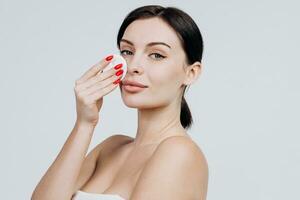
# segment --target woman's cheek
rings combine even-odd
[[[160,87],[167,85],[170,81],[170,78],[173,77],[169,75],[171,74],[164,71],[160,70],[161,71],[156,71],[156,72],[151,74],[151,83],[153,83],[157,86],[161,86]]]

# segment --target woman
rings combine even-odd
[[[74,127],[58,156],[37,185],[32,196],[32,200],[65,199],[105,199],[156,200],[202,200],[206,199],[208,181],[208,167],[205,157],[199,147],[188,135],[186,131],[192,124],[192,117],[184,96],[185,88],[197,80],[202,68],[203,41],[199,29],[191,17],[181,10],[173,7],[165,7],[154,5],[149,5],[138,8],[129,13],[121,25],[117,39],[117,44],[121,54],[127,62],[128,67],[126,77],[121,82],[118,75],[123,74],[120,65],[99,74],[109,63],[113,56],[109,56],[96,64],[78,79],[75,86],[77,119]],[[130,108],[137,108],[138,114],[138,126],[135,138],[120,134],[109,137],[99,144],[85,157],[96,125],[99,123],[99,112],[103,103],[103,97],[114,90],[119,85],[123,102]],[[128,81],[138,82],[146,87],[140,88],[128,86]]]

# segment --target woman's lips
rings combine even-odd
[[[125,80],[121,81],[121,87],[127,92],[139,92],[143,90],[149,86],[147,86],[145,85],[136,81],[131,80],[127,79],[123,79]]]
[[[122,89],[123,87],[125,91],[130,92],[139,92],[145,89],[145,87],[141,87],[130,85],[122,85]]]
[[[127,79],[125,79],[121,81],[123,85],[129,85],[139,87],[145,88],[143,87],[149,87],[145,85],[136,81]]]

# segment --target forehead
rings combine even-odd
[[[175,31],[172,27],[162,20],[156,17],[152,18],[146,19],[141,19],[133,21],[126,29],[124,33],[123,38],[129,40],[133,42],[135,46],[144,46],[148,43],[153,42],[164,42],[170,45],[172,49],[181,47],[180,41]]]

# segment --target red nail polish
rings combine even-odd
[[[105,58],[107,60],[105,61],[110,61],[113,57],[113,55],[111,55]]]
[[[112,83],[117,84],[120,82],[120,78]]]
[[[122,67],[124,65],[122,63],[117,65],[113,68],[117,70],[118,69]]]
[[[123,74],[123,70],[122,69],[118,71],[114,74],[118,76],[122,74]]]

